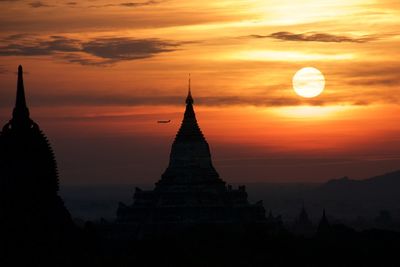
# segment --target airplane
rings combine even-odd
[[[156,122],[160,123],[169,123],[172,121],[170,120],[160,120]]]

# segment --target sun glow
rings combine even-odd
[[[325,87],[325,79],[322,73],[318,69],[310,67],[306,67],[299,70],[293,77],[293,88],[297,95],[301,96],[305,98],[312,98],[320,95],[323,91]]]
[[[315,61],[319,60],[324,61],[330,60],[335,61],[350,60],[354,58],[354,54],[331,54],[311,53],[297,52],[287,51],[265,50],[255,50],[251,51],[247,51],[237,52],[233,55],[228,56],[228,58],[231,57],[235,59],[243,60],[260,61],[285,61],[283,62],[294,61],[296,62],[301,61]]]
[[[284,107],[275,109],[275,113],[280,116],[288,117],[298,119],[324,119],[327,117],[332,117],[336,115],[341,112],[349,110],[352,107],[346,106],[297,106],[295,107]]]

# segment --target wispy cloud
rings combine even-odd
[[[80,40],[57,35],[51,36],[45,39],[36,37],[27,36],[23,34],[7,36],[2,41],[9,44],[0,47],[0,56],[44,56],[53,55],[72,63],[78,63],[84,65],[105,65],[114,63],[125,60],[135,60],[149,58],[161,53],[171,52],[177,49],[181,44],[159,39],[139,39],[124,37],[107,37],[97,38],[87,41]]]
[[[117,6],[124,7],[129,7],[133,8],[136,7],[147,6],[156,5],[164,1],[162,1],[148,0],[150,1],[138,2],[125,2],[114,4],[116,3],[110,4],[94,5],[88,6],[91,7],[98,7],[96,8],[105,7],[119,7]],[[42,1],[35,1],[28,3],[28,5],[33,8],[52,7],[55,5],[51,5]],[[22,0],[0,0],[0,4],[2,2],[22,2]],[[65,5],[74,6],[78,4],[78,3],[74,1],[69,1],[71,2],[66,2]]]
[[[33,56],[48,55],[52,54],[56,52],[76,52],[81,50],[79,41],[75,39],[72,39],[60,36],[51,36],[48,40],[38,39],[21,39],[20,36],[14,36],[10,38],[14,41],[4,46],[0,47],[0,56]],[[6,40],[11,37],[7,37]],[[15,40],[20,40],[19,42]]]
[[[95,40],[87,42],[82,44],[82,51],[95,56],[106,59],[119,60],[132,60],[152,57],[156,54],[166,52],[170,52],[175,50],[175,47],[179,46],[179,45],[157,39],[133,39],[121,37],[122,38],[99,38]]]
[[[41,1],[34,1],[36,2],[32,2],[28,4],[33,8],[38,8],[49,7],[53,7],[53,5],[50,5]]]
[[[26,38],[35,36],[34,34],[26,33],[17,33],[19,34],[14,34],[4,37],[3,40],[0,41],[5,42],[17,40],[26,39]]]
[[[315,42],[331,42],[340,43],[344,42],[359,43],[363,43],[375,40],[378,38],[375,36],[364,36],[354,37],[343,35],[337,35],[325,33],[317,33],[313,32],[307,33],[300,33],[298,34],[290,32],[286,32],[282,31],[283,32],[277,32],[267,35],[251,35],[248,37],[261,39],[264,38],[269,38],[276,39],[284,41],[292,41]]]
[[[400,85],[400,79],[399,75],[400,71],[400,64],[395,63],[391,62],[382,62],[379,64],[364,64],[353,67],[348,70],[350,74],[346,79],[347,84],[355,86],[378,86],[391,87]]]
[[[158,4],[161,2],[159,1],[149,1],[145,2],[127,2],[119,4],[119,6],[129,7],[133,7],[146,6]]]
[[[126,2],[115,4],[109,4],[95,5],[89,6],[93,8],[114,7],[127,7],[132,8],[139,7],[156,5],[162,2],[163,1],[159,1],[149,0],[151,1],[139,2]]]
[[[82,93],[80,94],[36,94],[31,94],[30,104],[40,106],[180,106],[184,101],[184,97],[175,95],[153,96],[140,96],[124,94],[103,94],[99,93],[95,95]],[[362,106],[377,103],[383,100],[367,97],[360,99],[355,98],[354,95],[344,96],[327,96],[317,99],[301,99],[297,97],[290,97],[256,96],[239,96],[228,95],[224,96],[201,96],[194,98],[197,105],[217,107],[230,106],[245,106],[268,107],[284,107],[305,105],[312,106],[345,105],[351,105]],[[9,103],[3,103],[1,99],[9,98],[3,95],[0,100],[0,105],[4,106]],[[387,99],[387,102],[398,101],[395,99]]]

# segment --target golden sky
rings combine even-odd
[[[192,74],[192,87],[199,123],[211,146],[214,162],[222,177],[229,182],[286,181],[321,181],[346,175],[361,179],[398,168],[400,161],[399,91],[400,81],[400,2],[396,0],[310,0],[300,1],[278,0],[177,0],[105,1],[101,0],[73,1],[50,1],[0,0],[0,119],[4,123],[9,119],[14,99],[16,80],[15,74],[18,64],[24,65],[27,95],[33,119],[39,123],[55,147],[63,183],[122,183],[155,182],[167,166],[170,145],[181,121],[187,87],[188,72]],[[292,88],[292,77],[301,67],[316,67],[325,75],[326,89],[318,98],[306,99],[296,95]],[[155,122],[159,119],[172,119],[172,124],[160,125]]]

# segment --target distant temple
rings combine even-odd
[[[22,238],[43,238],[47,237],[56,238],[63,233],[67,232],[73,228],[73,221],[62,200],[58,195],[59,185],[57,167],[55,157],[47,139],[39,127],[30,117],[29,110],[26,104],[23,79],[23,70],[19,65],[16,100],[11,120],[5,125],[0,133],[0,230],[4,239],[5,234],[18,241],[18,235]]]
[[[220,178],[212,163],[209,146],[197,122],[194,109],[189,80],[189,89],[186,101],[186,108],[181,126],[172,145],[169,164],[161,178],[156,184],[154,190],[146,191],[136,188],[133,205],[128,206],[120,202],[117,214],[117,223],[122,224],[151,225],[180,224],[229,224],[265,222],[265,211],[261,201],[256,204],[249,204],[245,187],[240,185],[238,189],[233,189]]]
[[[323,213],[322,217],[319,222],[317,229],[317,236],[326,236],[332,233],[332,228],[327,218],[325,209],[323,209]]]
[[[313,225],[303,204],[302,208],[298,217],[295,221],[293,226],[292,231],[296,234],[304,236],[311,236],[314,234],[315,230]]]

